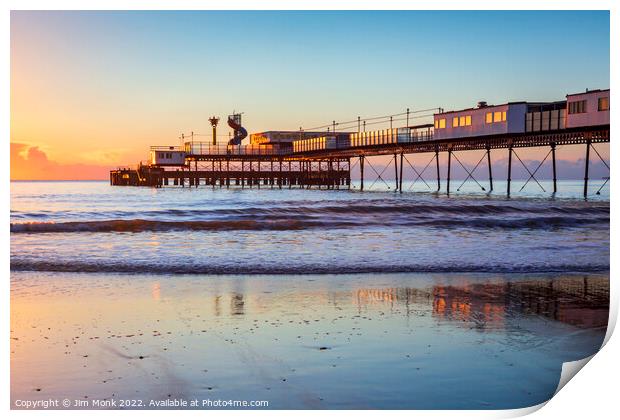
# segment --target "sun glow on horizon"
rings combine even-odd
[[[458,108],[470,106],[480,99],[498,103],[515,100],[560,100],[569,92],[609,87],[609,12],[354,12],[102,12],[12,11],[11,16],[11,179],[107,179],[109,168],[147,161],[149,145],[177,145],[180,133],[210,133],[209,115],[228,116],[233,109],[244,110],[244,125],[250,133],[278,129],[297,130],[300,125],[312,126],[330,121],[401,112],[405,109]],[[578,53],[589,58],[572,64],[558,75],[558,62]],[[577,21],[584,30],[575,35],[562,30]],[[581,150],[564,154],[565,159],[573,161],[583,158]],[[502,40],[489,39],[488,33],[501,28]],[[566,32],[566,38],[548,38],[547,33]],[[484,38],[487,50],[471,49]],[[368,57],[361,65],[352,65],[356,57]],[[458,72],[454,72],[454,63],[460,63]],[[528,70],[536,66],[536,77]],[[377,160],[388,164],[388,157]]]

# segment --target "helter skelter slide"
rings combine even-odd
[[[234,130],[234,136],[228,143],[228,145],[240,145],[242,140],[247,137],[247,130],[241,126],[241,113],[237,114],[233,114],[228,116],[227,124]]]

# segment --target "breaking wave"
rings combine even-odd
[[[78,272],[103,273],[148,274],[256,275],[293,275],[316,274],[356,274],[379,273],[464,273],[468,272],[489,273],[510,273],[601,272],[609,270],[609,264],[521,264],[451,264],[447,265],[440,262],[434,264],[376,265],[358,265],[354,266],[342,265],[325,266],[307,265],[258,265],[232,264],[228,265],[196,264],[162,264],[154,263],[92,262],[35,261],[12,259],[11,264],[11,270],[16,271]]]
[[[608,224],[610,220],[609,215],[591,216],[587,217],[572,215],[509,217],[495,217],[441,218],[429,216],[423,216],[371,218],[356,218],[350,215],[345,217],[320,218],[302,217],[279,217],[255,219],[209,220],[204,221],[194,220],[175,221],[136,219],[125,220],[123,219],[67,222],[42,222],[12,223],[9,230],[13,233],[68,233],[91,232],[154,232],[179,231],[266,231],[319,229],[337,229],[379,226],[444,228],[499,229],[546,229],[567,228],[592,224]]]

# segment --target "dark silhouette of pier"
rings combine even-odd
[[[351,188],[351,169],[359,164],[360,178],[360,190],[364,190],[367,173],[365,169],[367,158],[373,156],[393,156],[395,191],[402,192],[404,162],[408,154],[435,153],[437,191],[441,190],[441,181],[446,182],[446,193],[451,194],[451,168],[455,163],[461,165],[473,180],[473,171],[484,161],[488,169],[489,191],[493,191],[494,175],[491,158],[493,150],[508,149],[507,195],[511,193],[512,164],[522,164],[527,171],[532,181],[537,182],[536,173],[547,158],[551,158],[553,174],[553,193],[557,192],[556,147],[566,145],[584,145],[584,197],[588,197],[589,165],[591,158],[599,158],[609,169],[608,165],[593,145],[610,141],[610,126],[599,126],[532,133],[506,134],[443,140],[427,138],[423,141],[415,141],[299,152],[283,149],[228,149],[192,143],[183,165],[173,168],[149,165],[140,165],[136,168],[120,168],[110,172],[110,181],[112,185],[161,187],[170,185],[186,187],[208,186],[222,188],[238,187],[243,188],[321,188],[330,189]],[[549,147],[549,152],[537,168],[528,168],[518,155],[517,149]],[[486,154],[473,169],[467,168],[458,158],[457,152],[471,151],[482,150]],[[442,162],[447,166],[447,177],[441,180],[440,169]]]

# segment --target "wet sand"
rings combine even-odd
[[[17,399],[116,399],[165,400],[169,398],[197,399],[268,400],[270,409],[365,409],[369,408],[446,409],[490,409],[527,407],[551,398],[558,382],[562,363],[592,355],[601,345],[607,325],[609,294],[609,274],[418,274],[259,276],[135,275],[11,272],[11,393],[13,409]]]

